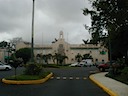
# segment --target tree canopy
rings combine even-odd
[[[88,8],[83,9],[83,13],[85,16],[89,14],[90,14],[91,18],[91,27],[88,28],[88,29],[92,36],[92,38],[91,42],[97,44],[97,43],[102,41],[105,46],[108,47],[108,37],[109,37],[111,45],[112,45],[112,53],[115,58],[126,56],[127,56],[128,46],[128,37],[127,39],[128,33],[128,1],[126,0],[94,0],[92,1],[90,0],[92,7],[92,9],[91,10],[87,9]],[[107,33],[107,34],[104,33],[104,29]]]
[[[66,55],[58,54],[60,53],[56,53],[52,56],[54,64],[56,59],[57,65],[59,65],[57,64],[63,65],[64,62],[65,64],[65,59],[69,59],[68,58]]]
[[[31,49],[29,48],[22,48],[18,50],[17,50],[15,54],[17,58],[22,58],[24,62],[25,65],[30,59],[31,57]]]
[[[8,44],[6,41],[2,41],[1,43],[0,41],[0,47],[7,47],[7,43]]]

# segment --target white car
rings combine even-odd
[[[93,66],[93,64],[91,60],[89,59],[85,59],[87,60],[82,60],[79,64],[78,66],[83,67],[89,67]]]
[[[80,67],[84,67],[85,65],[85,64],[80,62],[77,66]]]
[[[73,67],[74,67],[78,66],[78,62],[74,63],[68,66]]]
[[[9,65],[5,65],[4,63],[0,62],[0,70],[11,70],[13,68]]]

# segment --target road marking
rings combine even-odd
[[[85,77],[82,79],[86,80],[88,78]]]
[[[81,80],[79,79],[84,80],[88,79],[85,77],[69,77],[63,76],[65,77],[52,77],[49,79],[54,79],[54,78],[58,80],[62,80],[60,79],[65,80],[71,80],[75,79],[76,80]]]
[[[77,77],[76,76],[76,80],[79,80],[81,78]]]
[[[63,77],[64,80],[68,79],[66,78],[68,77]]]
[[[59,78],[61,77],[56,77],[57,80],[61,79]]]
[[[74,77],[69,77],[70,80],[74,79],[72,78]]]

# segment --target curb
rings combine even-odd
[[[96,84],[106,92],[111,96],[118,96],[118,94],[117,94],[111,90],[106,87],[94,78],[93,75],[90,75],[89,78]]]
[[[45,82],[54,75],[52,74],[54,73],[50,73],[50,74],[45,77],[45,78],[37,80],[32,80],[20,81],[10,80],[6,80],[4,77],[2,80],[3,83],[8,84],[25,84],[23,85],[28,84],[40,84]]]

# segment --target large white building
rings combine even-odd
[[[60,31],[59,38],[53,42],[52,43],[51,45],[34,45],[34,55],[36,56],[38,54],[44,54],[42,55],[50,54],[54,55],[56,53],[63,54],[61,55],[65,55],[69,58],[65,60],[65,63],[68,64],[76,62],[75,56],[79,53],[80,55],[89,54],[92,56],[93,60],[94,63],[96,60],[96,59],[100,62],[104,60],[106,63],[108,60],[108,50],[99,44],[96,45],[92,44],[70,44],[67,42],[65,42],[64,35],[62,31]],[[29,48],[31,47],[31,43],[27,42],[23,42],[23,40],[19,40],[16,44],[16,50],[18,50],[18,49],[27,47]],[[5,56],[9,56],[7,54],[7,49],[0,49],[0,60],[3,61],[4,61]],[[51,63],[53,63],[52,59],[50,62]],[[105,54],[102,54],[103,53]]]
[[[54,55],[56,53],[60,53],[67,56],[69,58],[67,59],[66,59],[65,63],[67,64],[76,62],[75,57],[78,53],[82,55],[86,54],[90,54],[92,56],[94,63],[96,60],[96,59],[100,62],[104,60],[106,63],[108,60],[108,50],[99,44],[96,45],[92,44],[70,44],[67,42],[65,42],[64,35],[62,31],[60,31],[59,38],[54,42],[50,45],[34,45],[34,55],[36,56],[38,54],[50,54]],[[31,47],[31,44],[30,43],[20,42],[16,45],[16,48],[17,50],[21,48],[27,47]],[[102,54],[103,53],[105,54]],[[52,61],[51,62],[52,64]]]

